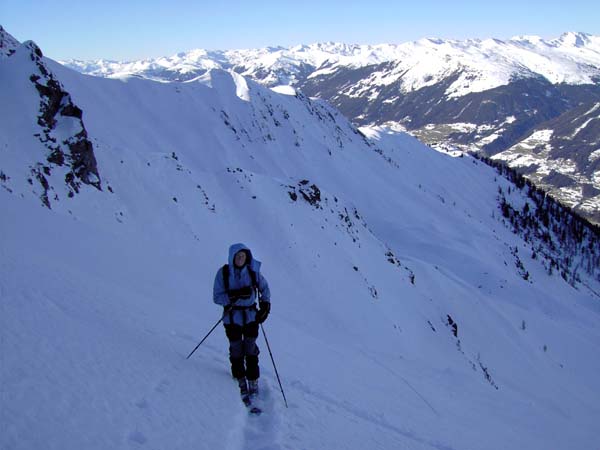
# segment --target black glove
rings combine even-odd
[[[270,302],[264,301],[260,301],[259,304],[259,309],[257,313],[256,314],[256,321],[259,323],[263,323],[267,318],[270,312],[270,308],[271,308]]]
[[[231,303],[228,304],[223,306],[224,312],[224,314],[226,314],[230,312],[233,307],[233,304]]]

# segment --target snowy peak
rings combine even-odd
[[[589,34],[570,32],[550,41],[534,36],[519,36],[506,41],[495,39],[470,39],[464,41],[428,38],[402,44],[359,45],[329,42],[289,47],[270,47],[258,49],[219,51],[194,50],[169,57],[121,63],[103,60],[94,62],[64,61],[66,65],[85,73],[102,76],[116,76],[123,73],[137,74],[149,78],[171,81],[182,81],[212,68],[231,68],[268,86],[283,84],[299,84],[304,79],[316,76],[323,67],[358,68],[392,61],[397,68],[398,75],[383,76],[384,81],[373,80],[376,85],[399,81],[405,91],[417,90],[438,81],[461,68],[466,74],[447,89],[446,96],[460,96],[507,84],[513,76],[541,76],[554,83],[592,83],[600,74],[600,38]]]
[[[580,32],[568,32],[563,34],[557,39],[550,41],[550,42],[558,47],[573,47],[580,48],[593,45],[593,36],[589,34]]]

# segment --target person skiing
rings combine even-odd
[[[228,263],[218,270],[215,279],[213,293],[213,299],[215,303],[223,306],[223,321],[226,335],[229,341],[229,355],[232,376],[237,380],[242,397],[245,401],[258,395],[258,381],[260,374],[258,361],[259,349],[256,343],[260,324],[266,320],[270,312],[270,291],[267,281],[260,272],[261,262],[254,258],[249,248],[241,243],[230,245]],[[256,304],[257,299],[259,306],[258,310]]]

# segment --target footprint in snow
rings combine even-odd
[[[161,380],[155,389],[155,391],[162,394],[166,393],[167,390],[170,385],[170,382],[166,379],[162,379],[164,380]]]
[[[142,433],[138,431],[135,431],[129,434],[129,440],[137,444],[143,445],[147,442],[147,438]]]
[[[280,435],[279,431],[281,422],[279,409],[276,405],[273,396],[273,392],[269,384],[261,378],[260,389],[260,396],[252,403],[262,409],[262,414],[255,416],[249,414],[247,408],[242,405],[246,418],[243,427],[241,449],[266,450],[281,450],[284,448],[280,442]]]
[[[135,403],[135,406],[143,410],[143,409],[147,409],[149,406],[149,405],[146,399],[144,398],[139,401]]]

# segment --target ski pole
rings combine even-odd
[[[284,401],[286,408],[288,408],[287,400],[286,399],[282,386],[281,382],[275,363],[267,337],[262,324],[261,322],[260,326],[266,343],[275,372]]]
[[[221,322],[222,322],[223,318],[219,319],[219,320],[212,328],[207,334],[200,342],[192,351],[187,357],[186,359],[189,359],[192,355],[199,347],[208,337]]]

